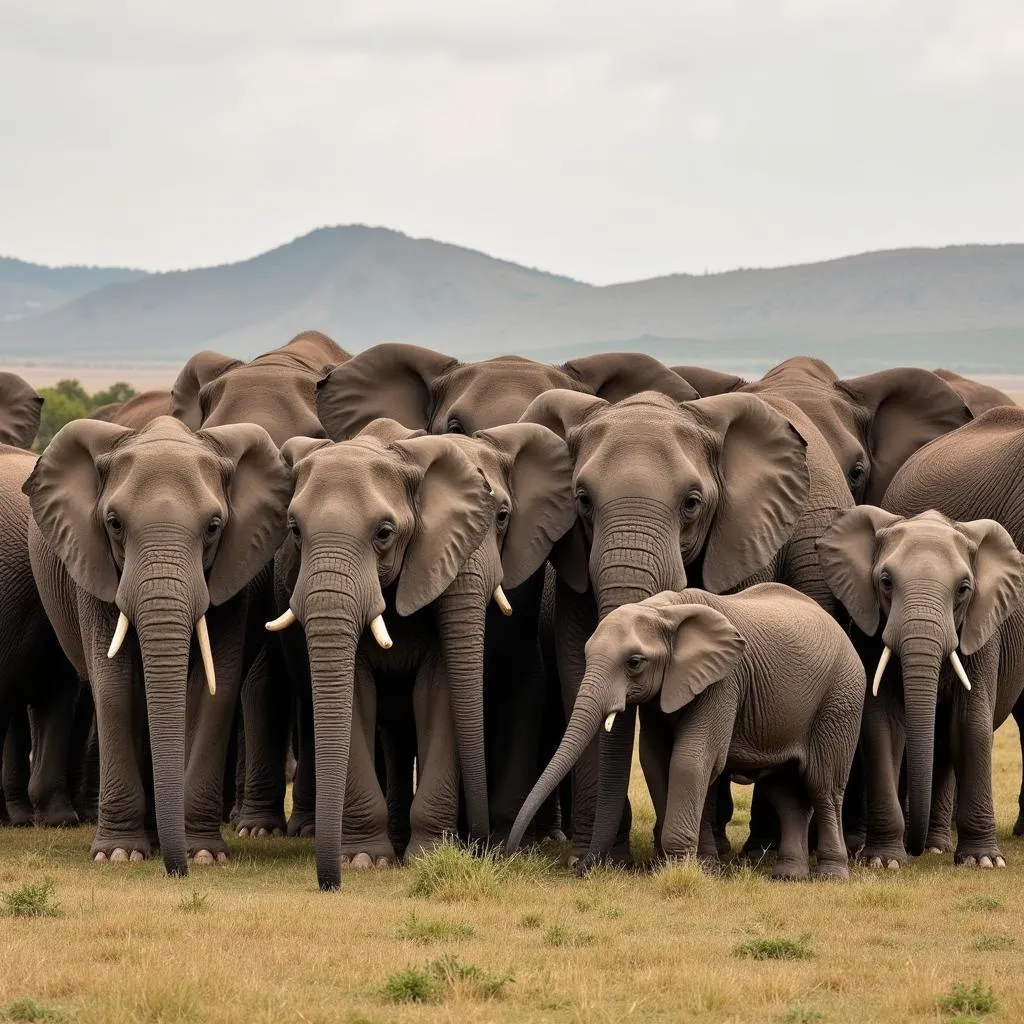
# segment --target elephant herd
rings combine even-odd
[[[95,861],[139,861],[159,850],[169,874],[228,859],[224,822],[239,836],[314,836],[318,886],[337,889],[343,868],[385,867],[452,836],[513,851],[524,841],[568,838],[578,874],[603,861],[630,863],[629,775],[639,715],[639,757],[656,812],[657,855],[715,859],[727,852],[732,781],[755,786],[746,855],[774,851],[774,875],[847,877],[850,854],[891,869],[926,851],[952,853],[959,865],[1003,867],[992,806],[992,732],[1011,712],[1024,718],[1024,411],[999,391],[947,371],[900,368],[844,380],[818,359],[793,357],[755,381],[633,353],[598,354],[554,366],[511,355],[469,364],[417,346],[383,343],[351,357],[320,332],[308,332],[248,363],[206,350],[189,359],[169,392],[150,392],[64,426],[39,457],[26,451],[38,427],[40,400],[19,378],[0,374],[0,737],[4,737],[2,821],[52,826],[96,822],[90,855]]]

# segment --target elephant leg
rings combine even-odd
[[[849,776],[845,790],[842,812],[842,824],[847,851],[852,858],[858,856],[863,848],[866,840],[866,825],[867,809],[863,757],[859,745],[854,754]]]
[[[764,792],[760,779],[754,783],[751,801],[749,833],[739,856],[758,861],[767,853],[779,849],[781,825],[773,803]]]
[[[99,751],[92,691],[88,683],[75,680],[77,698],[68,755],[67,773],[69,794],[80,823],[96,824],[98,812]]]
[[[654,833],[653,837],[655,857],[660,860],[665,856],[662,840],[668,797],[669,774],[674,740],[671,725],[659,711],[653,711],[645,705],[640,706],[639,758],[655,813]]]
[[[907,855],[904,840],[904,813],[899,794],[899,784],[905,740],[905,734],[901,712],[887,696],[868,697],[864,706],[860,745],[863,759],[867,805],[866,840],[861,856],[872,867],[898,867],[906,863]]]
[[[311,684],[306,649],[299,638],[285,636],[285,654],[293,686],[294,750],[296,762],[292,786],[292,807],[287,826],[287,834],[291,836],[312,837],[315,833],[315,746]]]
[[[1022,773],[1022,780],[1018,797],[1018,816],[1013,827],[1013,834],[1019,837],[1024,835],[1024,695],[1017,700],[1013,710],[1013,716],[1017,724],[1019,733],[1019,742],[1021,751]]]
[[[354,868],[384,866],[397,861],[394,846],[388,834],[388,806],[378,779],[375,764],[378,694],[372,674],[366,666],[357,662],[347,781],[342,826],[342,856],[347,857]]]
[[[28,790],[30,775],[31,728],[26,705],[16,705],[10,714],[3,746],[3,788],[8,820],[10,824],[19,827],[32,826],[34,819],[34,814]]]
[[[415,725],[409,716],[402,716],[397,720],[377,729],[377,765],[379,769],[383,759],[384,769],[383,780],[378,769],[377,776],[386,794],[388,813],[388,834],[394,846],[397,857],[402,858],[411,840],[410,817],[415,788],[414,784],[417,749]]]
[[[816,859],[815,874],[819,877],[849,879],[849,858],[842,828],[842,812],[845,788],[845,774],[841,760],[835,756],[833,751],[812,749],[809,754],[807,767],[802,782],[812,804],[816,826]],[[831,730],[822,730],[830,738],[833,734]]]
[[[953,770],[951,750],[948,743],[941,742],[941,738],[949,736],[951,728],[948,706],[937,709],[936,734],[932,782],[932,797],[928,833],[925,844],[925,852],[940,853],[951,853],[955,849],[952,834],[952,823],[954,819],[956,799],[956,782]]]
[[[698,844],[698,857],[703,861],[714,863],[720,859],[719,847],[715,833],[715,826],[720,787],[729,785],[729,774],[724,772],[711,781],[705,799],[701,820]]]
[[[1004,866],[1005,861],[997,842],[992,790],[992,747],[993,743],[992,714],[984,697],[985,689],[981,686],[969,698],[957,693],[957,698],[968,706],[959,712],[963,719],[951,729],[952,761],[956,777],[957,797],[956,805],[957,839],[954,862],[968,866]]]
[[[459,771],[447,681],[439,658],[428,657],[420,668],[413,691],[413,700],[417,738],[417,785],[410,812],[411,836],[407,855],[417,856],[457,832]]]
[[[35,824],[50,827],[75,826],[80,822],[70,799],[68,783],[68,766],[77,700],[72,674],[72,679],[58,680],[49,699],[33,706],[32,711],[34,739],[29,787],[29,794],[35,813]]]
[[[809,876],[809,861],[808,834],[812,807],[801,780],[791,772],[781,772],[768,775],[760,780],[765,796],[771,803],[778,815],[780,826],[780,835],[778,852],[771,877],[783,879],[803,879]],[[838,836],[838,825],[833,822],[835,835]]]
[[[727,834],[727,827],[733,816],[734,808],[731,780],[728,773],[724,773],[719,778],[716,790],[716,798],[713,810],[712,832],[719,857],[728,856],[731,852],[732,846]]]

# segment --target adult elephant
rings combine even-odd
[[[322,332],[308,331],[298,334],[286,344],[246,362],[211,351],[198,352],[182,368],[172,388],[172,413],[193,430],[236,423],[256,423],[264,428],[279,448],[292,437],[325,438],[316,407],[317,382],[333,367],[348,360],[348,354]],[[261,625],[273,615],[274,601],[271,567],[261,577],[249,630],[260,641],[261,649],[243,684],[235,806],[228,814],[239,836],[281,835],[285,829],[286,764],[290,732],[294,716],[294,697],[276,637],[266,637]],[[290,832],[300,832],[304,818],[301,811],[288,826]]]
[[[152,820],[168,874],[186,875],[189,853],[206,862],[227,857],[220,831],[222,780],[228,733],[241,680],[248,582],[272,558],[285,533],[285,512],[291,488],[290,472],[264,429],[253,425],[221,427],[194,433],[174,418],[160,417],[139,431],[84,418],[59,430],[23,486],[30,505],[29,544],[33,575],[64,652],[93,690],[100,744],[99,825],[89,852],[94,859],[135,860],[148,856],[153,849]],[[199,659],[210,695],[200,680]],[[142,744],[148,731],[148,756]]]
[[[855,502],[879,505],[893,476],[910,455],[933,439],[959,427],[971,419],[971,411],[951,385],[931,371],[906,366],[843,380],[824,362],[815,358],[801,356],[790,358],[768,371],[759,381],[747,381],[737,376],[692,366],[672,367],[704,396],[739,392],[787,399],[800,408],[824,436],[843,471]]]
[[[28,542],[29,505],[22,488],[35,466],[36,456],[9,446],[0,446],[0,561],[4,567],[0,580],[0,743],[3,747],[5,797],[0,806],[10,824],[61,826],[78,824],[78,816],[71,800],[67,775],[68,753],[80,687],[78,677],[60,649],[32,578]],[[29,710],[36,742],[29,762]]]
[[[976,418],[993,408],[1004,406],[1014,406],[1014,401],[1010,396],[996,388],[963,376],[951,370],[940,368],[932,371],[952,387],[968,406]]]
[[[832,611],[837,607],[818,562],[814,545],[838,511],[852,504],[843,476],[825,440],[794,404],[739,393],[677,404],[661,394],[644,393],[612,405],[598,398],[561,390],[542,394],[524,414],[523,421],[542,423],[566,439],[574,458],[573,485],[578,511],[577,524],[557,548],[555,561],[560,577],[557,607],[559,673],[571,709],[584,674],[585,645],[600,619],[619,606],[690,585],[720,594],[756,581],[786,582]],[[590,845],[597,789],[598,749],[593,743],[578,764],[574,782],[573,855],[583,857]],[[601,737],[601,761],[628,773],[635,714],[621,715],[612,732]],[[628,860],[629,805],[612,855]]]
[[[89,418],[115,423],[136,430],[140,429],[157,417],[171,414],[171,392],[166,390],[150,390],[137,395],[127,401],[112,403],[95,409]]]
[[[654,358],[641,353],[608,353],[577,359],[556,366],[508,355],[469,364],[422,347],[388,343],[369,348],[333,370],[320,385],[316,401],[320,419],[332,440],[345,440],[379,417],[391,417],[407,427],[437,434],[473,434],[517,421],[536,397],[550,389],[565,389],[614,402],[644,390],[658,390],[681,402],[698,397],[692,387]],[[490,613],[487,621],[485,667],[485,724],[492,836],[499,840],[506,836],[533,781],[557,745],[568,711],[551,668],[546,672],[538,640],[545,576],[540,569],[507,593],[514,613],[508,618]],[[538,837],[560,837],[561,819],[557,803],[549,803],[536,822]],[[539,752],[535,764],[524,763],[531,750]]]
[[[31,448],[39,428],[43,399],[22,377],[9,372],[0,372],[0,444],[26,449]]]
[[[937,511],[913,512],[941,495],[936,486],[967,486],[954,480],[957,470],[967,472],[972,441],[952,435],[934,444],[945,452],[921,451],[894,480],[885,504],[907,510],[904,515],[865,505],[841,515],[819,544],[829,581],[879,655],[871,696],[865,709],[862,736],[868,795],[868,826],[864,856],[872,866],[896,867],[912,856],[948,843],[948,818],[941,822],[933,812],[933,793],[944,790],[950,771],[956,776],[957,863],[989,867],[1006,865],[997,843],[992,797],[992,733],[1007,717],[1024,688],[1024,560],[1006,530],[992,519],[954,522]],[[905,744],[909,811],[904,847],[904,817],[897,790]],[[898,666],[885,673],[891,652],[897,655]]]

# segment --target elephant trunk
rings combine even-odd
[[[601,727],[604,716],[603,705],[593,689],[581,687],[563,737],[554,755],[528,796],[517,816],[507,842],[507,852],[515,852],[522,840],[523,835],[540,808],[577,762],[588,745]]]
[[[909,806],[908,853],[915,857],[923,853],[928,832],[932,798],[932,785],[935,721],[938,681],[944,653],[941,645],[937,639],[917,635],[903,640],[899,648],[903,680],[907,738],[907,769]]]
[[[591,859],[599,859],[608,855],[615,840],[625,807],[628,790],[635,734],[636,704],[629,704],[623,713],[617,715],[610,732],[604,732],[600,738],[600,753],[597,803],[591,844],[588,852]]]
[[[488,605],[495,586],[479,553],[475,553],[463,567],[451,585],[438,600],[437,611],[442,650],[445,663],[455,735],[465,793],[470,841],[485,841],[490,829],[484,739],[484,719],[483,702],[485,623]]]

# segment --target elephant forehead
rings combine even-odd
[[[185,438],[176,440],[158,439],[139,441],[111,454],[105,468],[106,488],[109,494],[131,499],[131,504],[151,504],[158,495],[168,493],[174,496],[176,504],[197,507],[222,497],[224,474],[230,465],[197,439]]]
[[[375,440],[362,439],[327,446],[300,463],[296,491],[302,490],[345,497],[354,501],[364,500],[373,495],[385,494],[394,499],[406,492],[411,475],[410,469],[393,453],[388,452]]]
[[[610,657],[618,657],[628,649],[632,650],[647,648],[659,638],[657,613],[638,604],[627,604],[614,609],[605,616],[586,645],[588,658],[602,653]]]
[[[681,473],[696,473],[696,463],[706,464],[711,456],[712,439],[707,431],[673,411],[657,409],[647,410],[614,406],[610,411],[614,415],[603,415],[584,425],[576,437],[577,464],[581,465],[588,460],[618,472],[630,469],[642,470],[656,464],[663,479],[667,473],[674,479]]]
[[[439,409],[439,414],[462,419],[464,429],[476,431],[517,421],[533,400],[546,391],[558,388],[576,388],[571,380],[555,368],[533,363],[507,363],[498,361],[459,367],[451,375],[444,388],[444,396]]]
[[[971,554],[971,542],[940,514],[928,512],[908,520],[900,521],[879,532],[879,557],[899,560],[921,572],[927,571],[946,570],[953,566],[969,566]]]

